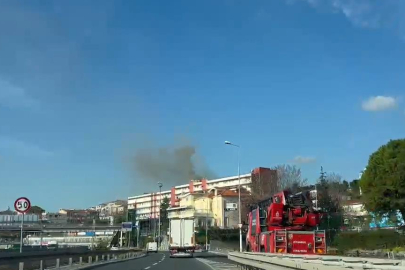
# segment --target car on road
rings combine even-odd
[[[157,242],[148,242],[146,246],[146,251],[147,253],[152,252],[157,253],[158,251],[158,247]]]

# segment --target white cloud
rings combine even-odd
[[[54,155],[54,153],[50,151],[46,150],[42,148],[37,145],[30,143],[7,137],[3,136],[0,135],[0,151],[2,155],[3,159],[4,158],[9,155],[17,156],[34,157],[49,157]]]
[[[312,7],[321,10],[328,10],[333,13],[341,14],[356,27],[367,28],[385,28],[390,29],[403,38],[405,35],[405,1],[401,0],[382,1],[362,0],[299,0],[305,2]],[[291,4],[291,0],[284,0]]]
[[[314,163],[316,160],[316,158],[312,157],[296,156],[293,160],[294,163],[301,164]]]
[[[382,111],[392,109],[397,107],[397,101],[394,97],[386,96],[374,96],[362,102],[362,109],[366,111]]]
[[[18,107],[33,108],[37,108],[39,105],[39,101],[29,96],[24,89],[14,85],[6,81],[0,79],[0,105],[10,107]]]

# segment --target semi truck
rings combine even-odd
[[[195,249],[195,238],[194,223],[194,219],[188,218],[170,218],[169,237],[170,235],[169,242],[169,249],[171,258],[180,257],[193,257]]]

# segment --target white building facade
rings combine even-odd
[[[203,180],[193,180],[188,184],[181,185],[173,187],[169,190],[153,193],[144,194],[130,197],[128,199],[128,210],[136,209],[136,220],[144,220],[158,218],[159,214],[160,204],[165,197],[169,198],[171,207],[178,205],[179,200],[179,196],[196,192],[200,193],[206,191],[219,188],[237,189],[239,182],[238,176],[229,177],[211,180],[201,179]],[[240,183],[241,187],[250,190],[251,181],[252,181],[251,173],[248,174],[240,175]]]

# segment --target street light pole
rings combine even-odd
[[[159,236],[158,240],[159,246],[160,248],[161,240],[161,208],[162,200],[161,193],[161,189],[163,185],[161,182],[158,182],[159,190],[159,222],[158,226],[160,227],[158,227],[159,233],[158,231]]]
[[[205,228],[205,249],[208,250],[208,215],[209,207],[208,205],[209,201],[207,196],[206,213]]]
[[[242,246],[242,228],[241,209],[241,188],[240,169],[240,145],[237,145],[232,143],[228,141],[225,141],[225,144],[232,146],[237,147],[238,151],[237,157],[238,155],[238,203],[239,225],[238,223],[239,229],[239,250],[241,253],[243,249]]]

